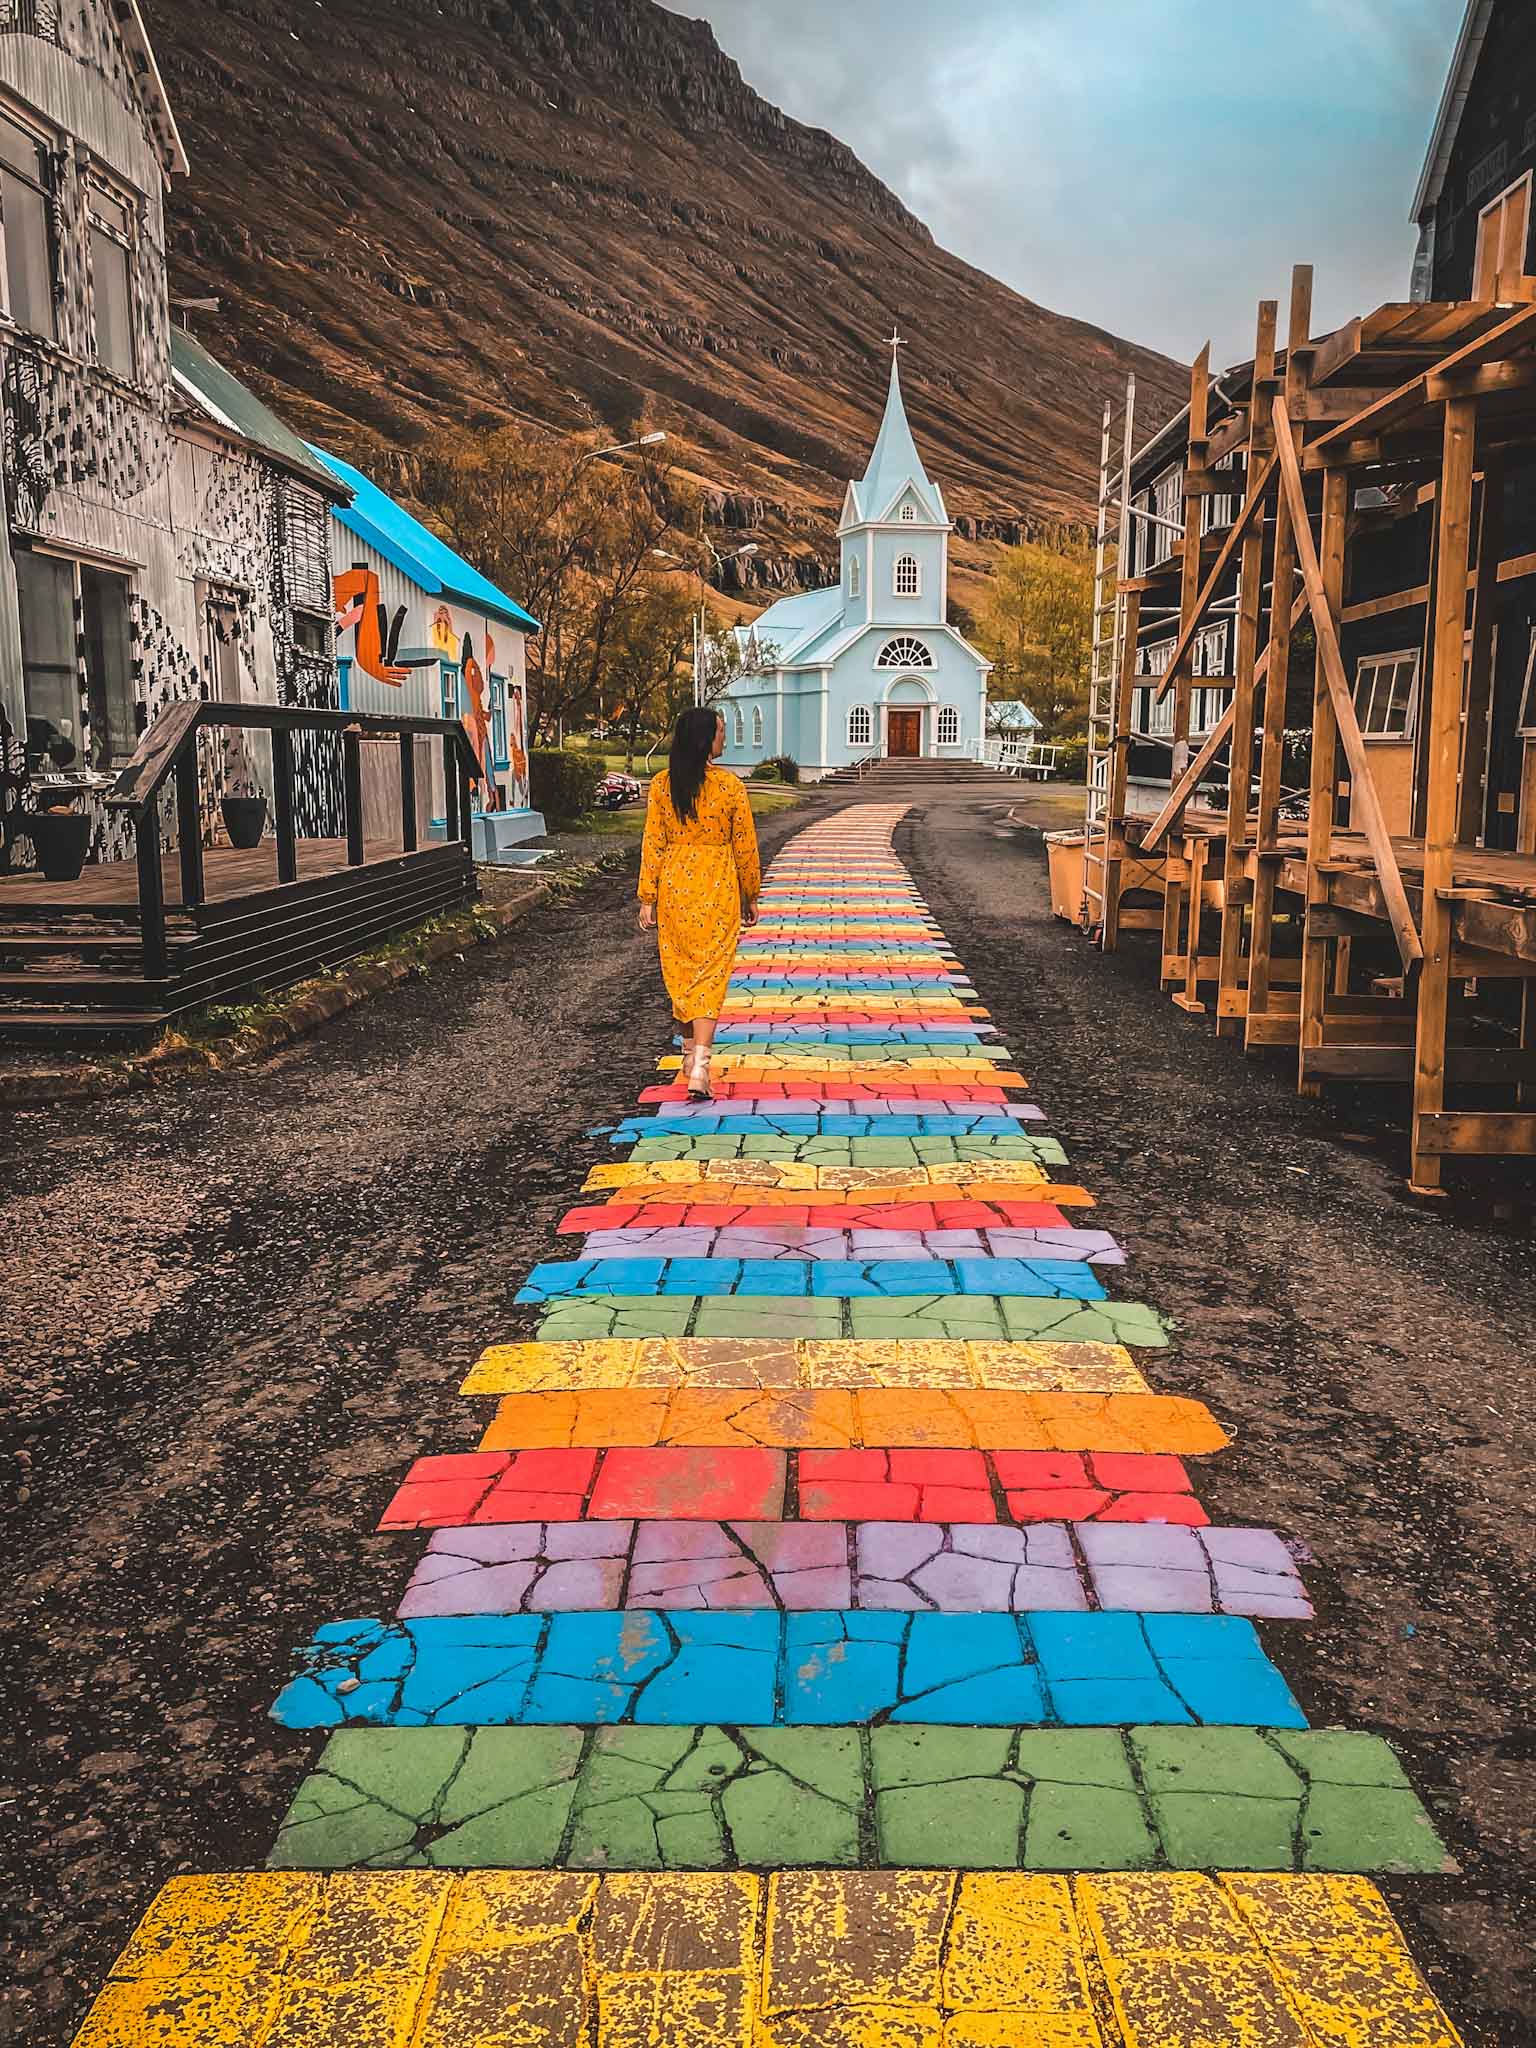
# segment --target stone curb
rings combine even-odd
[[[145,1089],[198,1071],[223,1071],[249,1064],[296,1040],[375,995],[410,980],[431,965],[474,946],[493,945],[534,910],[593,880],[605,869],[600,864],[565,871],[555,887],[550,879],[538,879],[515,903],[478,908],[479,932],[439,931],[424,939],[415,955],[341,969],[334,978],[297,985],[265,1021],[196,1045],[174,1035],[137,1057],[110,1063],[88,1063],[46,1072],[0,1075],[0,1106],[43,1106],[70,1101],[102,1100]]]

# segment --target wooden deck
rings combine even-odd
[[[46,913],[127,914],[137,918],[138,880],[135,862],[122,861],[89,865],[74,882],[52,882],[32,872],[0,874],[0,927],[12,918]],[[206,848],[202,857],[206,906],[272,890],[298,888],[320,878],[348,870],[346,840],[342,838],[298,841],[298,875],[295,883],[278,883],[276,841],[269,838],[255,849]],[[177,853],[169,851],[161,861],[166,907],[181,908],[181,871]],[[397,838],[365,840],[365,867],[402,857],[402,845]]]

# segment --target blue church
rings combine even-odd
[[[988,661],[947,622],[949,520],[941,491],[925,473],[905,415],[893,336],[890,382],[882,424],[865,475],[847,488],[839,527],[841,582],[782,599],[737,633],[751,666],[718,702],[727,726],[721,765],[746,773],[763,759],[788,754],[808,780],[869,757],[976,758],[984,733]]]

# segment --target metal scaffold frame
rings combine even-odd
[[[1104,406],[1094,568],[1088,730],[1088,760],[1081,923],[1111,949],[1117,936],[1120,866],[1124,856],[1124,820],[1130,671],[1134,668],[1135,626],[1129,625],[1119,586],[1129,560],[1131,464],[1135,446],[1136,381],[1133,372],[1127,378],[1123,400],[1107,399]]]

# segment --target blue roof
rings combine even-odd
[[[537,621],[361,472],[320,448],[311,446],[313,454],[354,493],[352,504],[334,508],[338,521],[430,594],[441,594],[534,634],[541,630]]]

